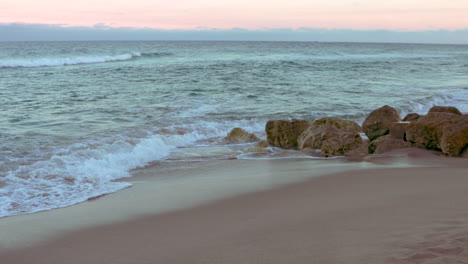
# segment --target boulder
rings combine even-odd
[[[268,150],[266,148],[270,146],[267,141],[264,140],[260,141],[255,145],[256,146],[245,151],[248,152],[268,152]]]
[[[406,136],[406,129],[409,123],[410,122],[397,122],[391,124],[389,130],[389,134],[392,138],[404,140],[406,139],[405,134]]]
[[[368,155],[368,148],[367,146],[358,133],[344,132],[332,127],[328,127],[328,133],[326,134],[326,138],[323,142],[321,148],[321,154],[323,157],[344,156]]]
[[[227,141],[234,143],[242,143],[258,141],[260,139],[251,133],[249,133],[241,128],[233,128],[224,139]]]
[[[440,147],[443,153],[450,156],[462,156],[467,151],[468,145],[468,115],[463,115],[452,122],[445,125],[442,132],[442,136],[440,139]]]
[[[355,122],[354,121],[346,120],[335,118],[326,117],[318,120],[316,120],[311,124],[313,125],[317,125],[317,126],[321,125],[330,126],[334,127],[342,131],[349,132],[358,133],[362,131],[361,127]]]
[[[320,149],[324,141],[330,133],[330,127],[338,130],[343,132],[358,133],[361,131],[361,127],[356,123],[352,121],[339,119],[335,118],[323,118],[313,122],[298,138],[298,148],[303,149],[309,147],[316,149]]]
[[[267,136],[267,140],[270,145],[275,147],[288,148],[296,148],[298,144],[297,140],[299,135],[310,126],[308,122],[304,120],[298,120],[294,119],[292,120],[271,120],[267,122],[265,129]]]
[[[298,149],[303,149],[309,147],[313,149],[320,149],[324,141],[335,134],[335,130],[340,132],[340,130],[331,126],[311,125],[298,137]]]
[[[364,122],[362,126],[364,132],[370,140],[374,140],[381,136],[388,134],[390,126],[393,123],[401,121],[400,117],[397,111],[392,107],[386,105],[371,112]]]
[[[412,147],[411,143],[407,142],[402,139],[398,139],[391,136],[391,135],[388,135],[380,137],[379,138],[373,141],[369,144],[369,154],[379,154],[390,151],[394,149],[404,148],[408,148]]]
[[[410,113],[408,114],[404,117],[402,121],[409,122],[419,119],[422,116],[416,113]]]
[[[463,127],[463,120],[459,121],[455,121],[458,119],[466,119],[466,117],[455,114],[443,112],[431,112],[408,125],[406,129],[406,140],[417,145],[419,147],[434,150],[442,150],[441,141],[444,132],[444,128],[447,127],[447,134],[445,140],[447,147],[452,144],[450,139],[446,138],[452,134],[457,134],[458,129],[454,128],[458,126]],[[449,124],[456,123],[455,127],[448,128]]]
[[[440,112],[456,114],[457,115],[462,115],[462,114],[457,108],[449,106],[433,106],[429,111],[428,113]]]

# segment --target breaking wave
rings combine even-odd
[[[131,176],[130,170],[147,165],[151,162],[165,160],[178,148],[191,145],[200,140],[223,137],[233,127],[239,126],[246,127],[251,131],[258,131],[263,129],[263,123],[245,120],[236,122],[206,122],[163,129],[167,132],[149,133],[145,138],[137,138],[121,135],[117,135],[111,140],[103,138],[79,143],[57,150],[50,158],[27,165],[23,165],[14,170],[8,171],[5,177],[0,177],[0,217],[36,212],[73,205],[101,195],[111,193],[129,187],[130,183],[114,181]],[[180,130],[186,131],[180,134]]]
[[[90,64],[110,62],[131,60],[135,58],[140,57],[146,55],[139,52],[133,52],[117,55],[95,56],[85,56],[65,58],[41,58],[29,60],[20,60],[0,61],[0,68],[34,68],[41,67],[62,66],[84,64]],[[155,56],[153,52],[148,56]]]

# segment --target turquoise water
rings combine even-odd
[[[71,205],[101,194],[114,192],[130,185],[124,182],[111,181],[130,176],[130,169],[145,166],[151,162],[189,159],[191,154],[183,150],[195,146],[223,146],[222,137],[233,127],[240,126],[261,136],[267,119],[296,118],[311,120],[326,116],[331,116],[361,121],[372,110],[385,104],[393,106],[403,114],[410,112],[425,113],[432,105],[453,105],[468,113],[468,45],[367,44],[351,43],[263,42],[0,42],[0,217],[33,212]],[[218,157],[237,156],[239,152],[224,153]]]

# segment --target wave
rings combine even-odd
[[[56,150],[50,158],[27,165],[21,166],[6,173],[6,177],[0,178],[0,217],[31,213],[73,205],[101,195],[111,193],[131,186],[131,184],[114,180],[130,177],[130,170],[144,166],[154,161],[166,160],[178,148],[195,144],[197,141],[223,137],[234,127],[241,126],[252,132],[263,130],[263,122],[251,121],[237,121],[235,122],[203,122],[196,124],[165,128],[142,138],[136,138],[123,135],[117,135],[112,138],[101,138],[75,144],[62,149]]]
[[[418,99],[402,100],[396,103],[396,105],[401,111],[402,116],[413,112],[421,114],[425,114],[429,111],[431,107],[438,105],[447,106],[452,106],[457,107],[460,111],[464,113],[468,113],[468,94],[462,87],[457,89],[451,89],[450,92],[435,93]]]
[[[145,53],[136,52],[127,53],[118,55],[92,56],[85,56],[65,58],[44,58],[29,60],[16,60],[6,61],[0,62],[0,68],[34,68],[41,67],[62,66],[84,64],[90,64],[110,62],[123,61],[131,60],[145,55]],[[147,53],[146,55],[154,57],[157,53]],[[160,56],[165,56],[164,53],[160,53],[159,52]]]
[[[414,59],[423,59],[440,58],[444,58],[455,57],[451,55],[439,55],[417,54],[335,54],[331,55],[313,54],[303,54],[301,55],[288,56],[284,62],[307,61],[370,61],[391,60]]]

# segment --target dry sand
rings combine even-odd
[[[425,167],[399,168],[373,168],[357,170],[349,163],[351,170],[327,176],[312,178],[306,181],[217,201],[192,208],[146,216],[121,222],[86,228],[38,243],[30,247],[6,250],[0,257],[0,263],[72,264],[76,263],[117,264],[162,263],[166,264],[189,263],[233,264],[238,263],[323,263],[468,263],[468,158],[447,159],[416,151],[408,154],[406,159]],[[106,199],[99,199],[88,204],[103,204]],[[46,219],[54,211],[43,214]],[[287,168],[293,175],[295,170]]]

